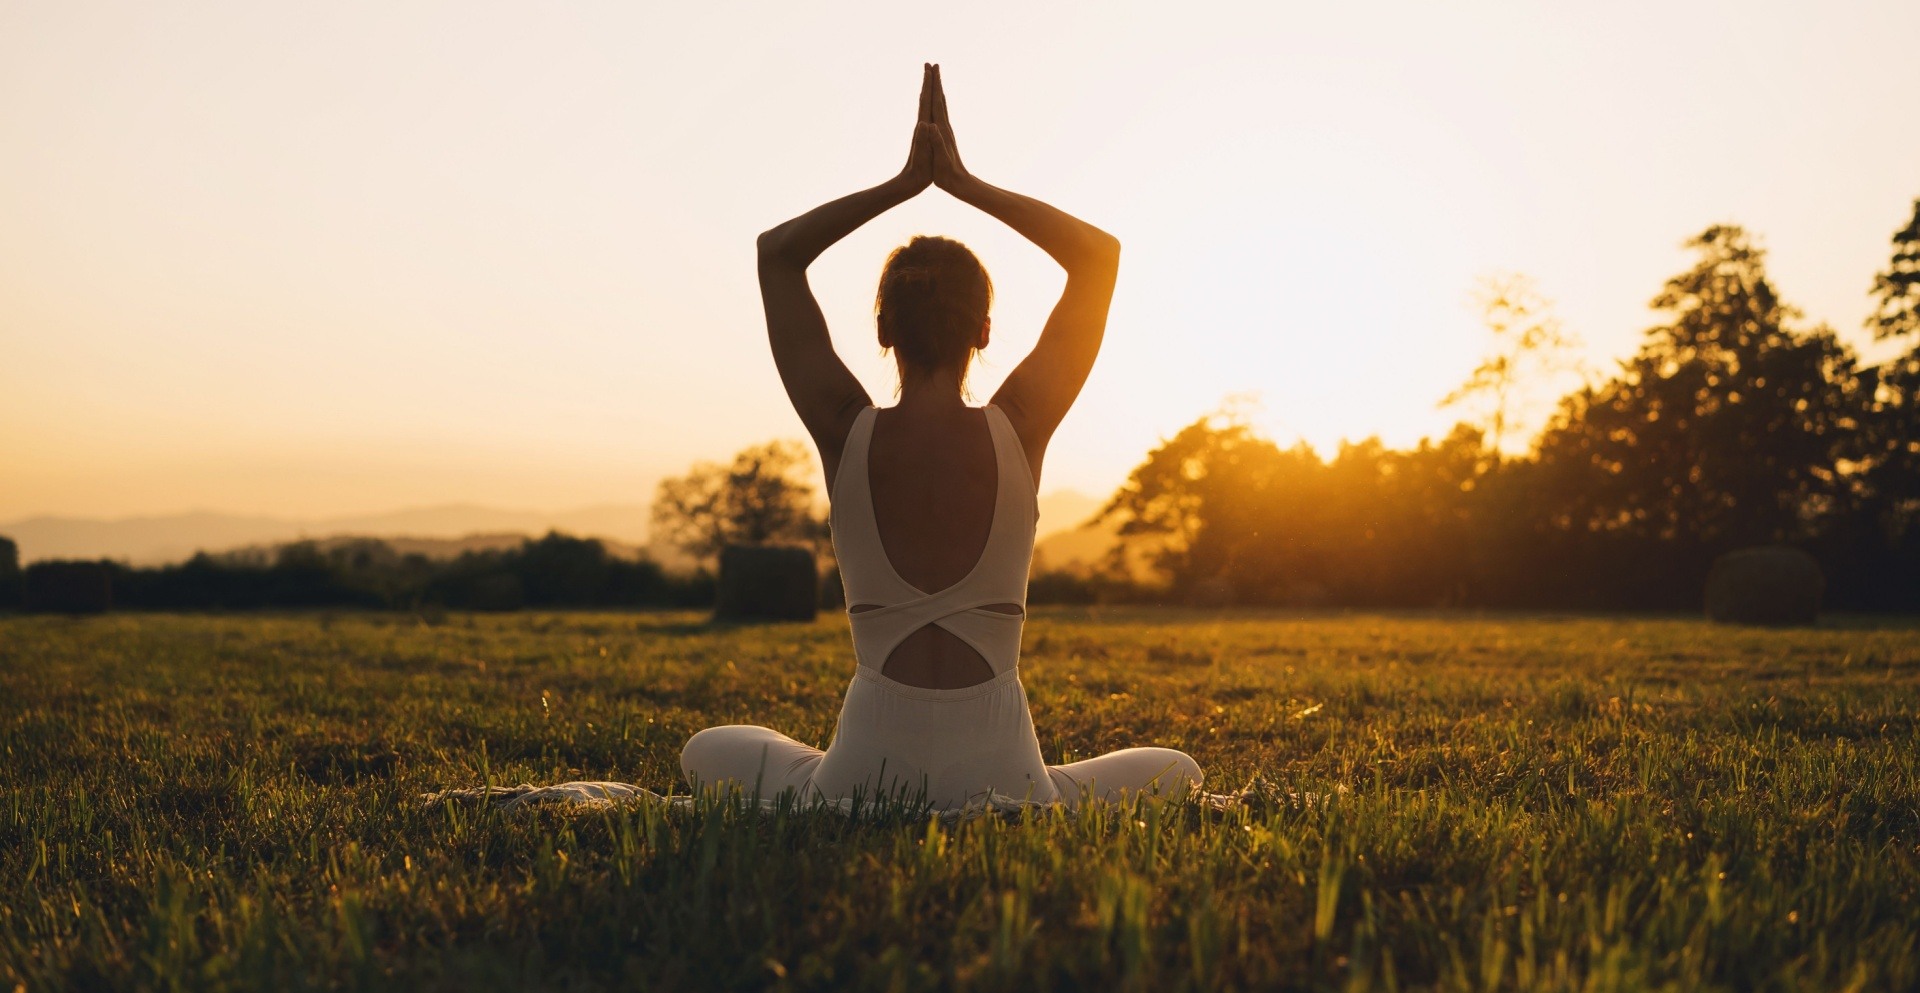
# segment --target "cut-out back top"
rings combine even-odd
[[[940,592],[926,593],[899,576],[883,548],[872,503],[868,458],[878,407],[861,410],[849,432],[833,486],[830,514],[831,536],[842,579],[857,663],[878,676],[894,649],[912,633],[932,623],[971,645],[999,677],[1017,669],[1038,514],[1037,499],[1031,468],[1015,429],[1000,408],[989,403],[984,409],[995,455],[997,481],[994,511],[984,549],[969,574]],[[1019,614],[987,609],[989,605],[1019,605]]]

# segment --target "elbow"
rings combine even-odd
[[[757,255],[761,262],[779,261],[784,259],[788,251],[782,225],[768,230],[760,234],[756,241]]]
[[[1096,273],[1110,276],[1117,272],[1121,247],[1119,239],[1102,230],[1094,229],[1088,233],[1079,253],[1081,265],[1091,274]]]
[[[759,268],[763,271],[771,269],[795,269],[803,271],[808,267],[817,250],[811,251],[796,242],[795,234],[786,223],[761,233],[756,242]]]

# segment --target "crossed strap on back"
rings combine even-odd
[[[994,448],[997,478],[994,514],[985,546],[972,570],[956,584],[929,595],[901,578],[887,557],[878,532],[868,478],[868,458],[877,408],[868,407],[855,420],[844,448],[833,491],[832,536],[844,584],[857,660],[877,673],[900,642],[924,626],[937,625],[975,648],[997,676],[1017,666],[1038,510],[1030,468],[1016,432],[1002,410],[990,404],[984,409]],[[1019,614],[987,609],[994,605],[1019,606]]]

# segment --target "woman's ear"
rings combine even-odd
[[[980,330],[975,348],[984,350],[989,344],[991,329],[991,318],[989,317],[984,319]]]
[[[884,351],[894,347],[891,335],[884,327],[878,327],[878,339],[880,347]]]

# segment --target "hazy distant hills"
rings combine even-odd
[[[551,530],[604,538],[631,545],[644,545],[647,541],[649,508],[645,504],[602,505],[561,512],[515,511],[464,503],[370,515],[315,519],[286,518],[205,512],[113,519],[40,516],[0,523],[0,533],[17,541],[23,562],[52,558],[109,558],[143,566],[181,561],[200,551],[216,552],[296,540],[351,536],[392,538],[457,539],[475,535],[539,535]]]
[[[1116,525],[1108,524],[1091,527],[1082,527],[1106,502],[1071,491],[1062,491],[1040,499],[1039,539],[1036,545],[1035,568],[1040,571],[1078,568],[1093,564],[1103,558],[1117,537]]]
[[[1060,490],[1041,496],[1038,501],[1039,516],[1038,532],[1042,537],[1057,532],[1076,528],[1096,513],[1105,501],[1071,490]]]
[[[517,536],[537,536],[552,530],[643,548],[648,544],[650,507],[645,504],[607,504],[557,512],[510,510],[471,504],[450,504],[369,515],[311,519],[205,512],[107,519],[42,515],[0,523],[0,534],[17,541],[23,563],[50,558],[113,559],[137,565],[155,565],[184,560],[199,551],[220,552],[298,540],[352,536],[418,540],[436,545],[455,540],[492,547]],[[1090,556],[1082,546],[1094,546],[1091,556],[1104,552],[1109,532],[1072,530],[1098,510],[1102,501],[1074,491],[1056,491],[1039,499],[1042,559],[1053,568]]]

